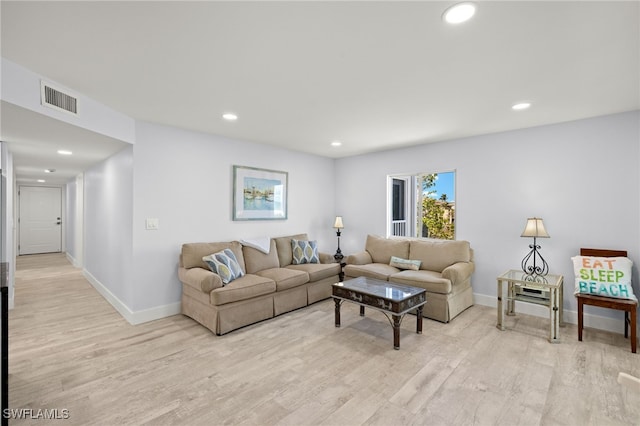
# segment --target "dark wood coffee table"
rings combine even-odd
[[[400,327],[403,317],[409,312],[415,310],[417,315],[416,333],[422,334],[422,313],[423,307],[426,303],[426,290],[422,288],[390,283],[385,281],[364,277],[360,277],[332,285],[332,296],[335,302],[335,326],[340,328],[340,307],[343,301],[349,301],[360,305],[360,315],[364,317],[365,307],[369,307],[383,312],[393,327],[394,339],[394,349],[398,350],[400,346]]]

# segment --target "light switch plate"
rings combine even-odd
[[[157,218],[147,218],[145,222],[145,226],[146,230],[158,230],[159,228],[159,219]]]

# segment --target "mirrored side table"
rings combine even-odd
[[[521,270],[509,270],[497,277],[497,328],[505,331],[504,320],[504,314],[515,315],[515,301],[547,306],[550,313],[550,327],[549,342],[556,343],[560,342],[559,327],[563,322],[563,275],[549,274],[544,276],[528,275]],[[502,304],[506,299],[506,309]],[[506,281],[507,287],[503,286]],[[504,292],[506,289],[506,297]]]

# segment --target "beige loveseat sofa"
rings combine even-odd
[[[297,265],[292,265],[293,257],[291,239],[308,240],[306,233],[278,238],[271,238],[269,254],[236,241],[205,243],[189,243],[183,245],[180,257],[178,275],[182,285],[182,313],[194,319],[218,335],[224,334],[236,329],[313,303],[331,297],[331,284],[338,282],[340,267],[329,254],[319,253],[321,263],[312,263]],[[232,281],[224,287],[220,277],[209,269],[203,257],[229,248],[234,254],[245,275]]]
[[[387,238],[370,235],[366,238],[365,251],[347,256],[344,270],[345,280],[362,276],[423,288],[427,290],[427,302],[423,311],[423,316],[447,323],[464,310],[473,305],[473,294],[471,284],[471,276],[474,271],[473,252],[468,241],[460,241],[393,237]],[[392,255],[402,259],[421,261],[419,270],[401,269],[390,265]]]

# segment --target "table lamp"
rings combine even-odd
[[[548,273],[548,264],[540,254],[538,251],[541,247],[537,245],[536,238],[548,238],[550,237],[545,228],[542,219],[533,217],[535,218],[528,218],[526,225],[521,237],[533,237],[533,244],[529,245],[530,251],[523,259],[521,265],[523,271],[528,275],[536,275],[543,276]]]
[[[344,257],[341,251],[340,247],[340,243],[341,229],[344,228],[343,222],[342,220],[342,216],[336,216],[335,221],[333,226],[337,231],[336,230],[337,240],[337,250],[334,256],[334,260],[335,259],[337,263],[341,263]]]

